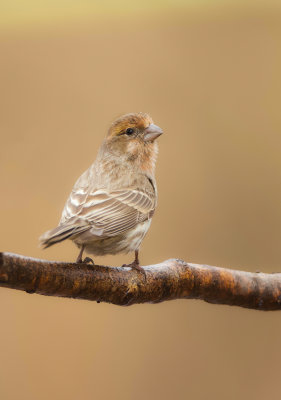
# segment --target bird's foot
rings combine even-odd
[[[129,267],[144,275],[145,279],[146,278],[146,274],[145,270],[141,267],[139,263],[135,261],[131,262],[133,263],[127,264],[123,264],[122,267]]]
[[[86,257],[82,262],[84,264],[89,264],[92,263],[90,264],[95,265],[94,261],[90,257]]]
[[[80,259],[79,256],[76,261],[76,263],[81,264],[88,264],[92,263],[90,264],[95,265],[94,261],[89,257],[85,257],[83,261],[81,257]]]

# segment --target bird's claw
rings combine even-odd
[[[134,261],[135,262],[133,262],[129,264],[123,264],[122,267],[130,267],[130,268],[135,270],[139,273],[141,273],[144,277],[146,280],[146,273],[144,269],[138,264],[140,263],[138,263]]]
[[[94,261],[89,257],[87,257],[81,262],[84,264],[89,264],[92,263],[90,264],[95,265]]]

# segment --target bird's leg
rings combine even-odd
[[[140,267],[139,256],[139,252],[137,249],[135,252],[135,259],[133,263],[134,265],[135,263],[135,267],[138,268],[142,268]]]
[[[123,266],[124,267],[130,267],[145,275],[145,270],[140,266],[139,257],[139,252],[137,249],[135,252],[135,257],[134,261],[130,264],[126,265],[125,263]]]
[[[85,246],[83,245],[82,244],[81,249],[78,256],[76,260],[76,263],[82,263],[82,257]]]
[[[83,261],[82,258],[83,252],[85,248],[84,244],[83,246],[82,244],[78,257],[76,261],[76,263],[87,263],[85,264],[92,263],[94,266],[94,262],[90,257],[86,257]]]
[[[139,256],[139,252],[137,249],[135,252],[135,259],[131,265],[130,264],[131,268],[132,268],[143,274],[144,274],[145,278],[146,276],[145,271],[140,265]]]

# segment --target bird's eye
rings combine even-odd
[[[132,135],[134,133],[134,129],[132,128],[127,128],[125,132],[127,135]]]

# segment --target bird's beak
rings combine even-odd
[[[144,141],[148,142],[152,142],[163,133],[162,129],[156,125],[152,123],[144,130]]]

